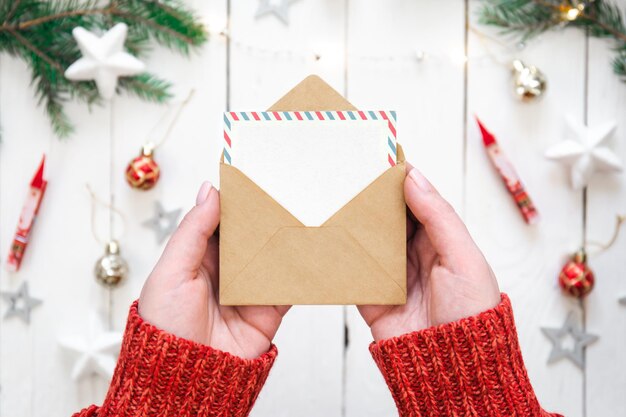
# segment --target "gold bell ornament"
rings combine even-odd
[[[125,280],[128,274],[128,264],[120,254],[120,250],[119,243],[115,240],[111,240],[106,244],[105,253],[95,264],[94,273],[97,281],[104,286],[112,288],[117,286]]]
[[[512,63],[512,69],[514,89],[515,95],[521,100],[526,102],[533,101],[543,95],[546,89],[546,79],[542,72],[534,66],[527,66],[520,60],[514,60]]]

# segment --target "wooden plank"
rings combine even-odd
[[[463,64],[457,58],[462,55],[464,42],[464,7],[462,2],[442,2],[435,4],[425,1],[403,0],[391,5],[387,2],[350,1],[349,5],[348,28],[348,98],[358,107],[368,109],[393,109],[398,111],[398,128],[399,138],[409,161],[420,169],[459,210],[462,200],[463,162]],[[373,338],[355,307],[348,311],[349,345],[347,352],[346,416],[387,416],[396,414],[394,402],[368,350],[368,345]],[[427,53],[423,61],[418,60],[417,50]]]
[[[117,97],[113,106],[113,129],[112,133],[110,108],[89,110],[75,105],[68,106],[68,112],[78,125],[73,140],[61,143],[50,135],[47,120],[35,110],[34,99],[22,92],[29,82],[28,73],[18,64],[3,62],[0,81],[3,85],[0,95],[4,109],[13,109],[29,116],[29,135],[24,135],[24,118],[2,118],[4,138],[1,168],[2,253],[6,253],[17,219],[22,197],[13,201],[3,197],[24,191],[42,151],[48,152],[50,184],[37,229],[36,238],[28,253],[39,252],[16,278],[0,278],[3,286],[13,288],[23,279],[28,279],[33,293],[44,297],[44,305],[34,316],[30,327],[2,321],[2,336],[0,343],[1,385],[0,415],[68,415],[89,404],[102,402],[109,383],[98,378],[90,378],[77,384],[69,380],[73,361],[57,347],[57,337],[62,334],[87,333],[90,312],[96,310],[112,318],[113,329],[123,330],[130,301],[137,298],[144,281],[162,250],[149,230],[139,224],[153,214],[153,202],[158,199],[168,208],[191,208],[201,180],[208,179],[217,184],[218,161],[221,148],[221,113],[226,101],[226,42],[217,36],[189,61],[158,48],[147,63],[150,70],[174,82],[176,96],[185,96],[191,87],[197,90],[193,100],[185,110],[173,134],[156,156],[165,174],[156,190],[145,193],[128,189],[123,175],[126,164],[139,150],[148,132],[166,111],[166,107],[147,104],[135,98]],[[114,216],[115,231],[125,222],[125,232],[120,238],[124,256],[130,264],[131,272],[127,284],[113,291],[111,306],[107,291],[96,284],[93,277],[93,265],[104,249],[92,236],[90,230],[90,201],[84,183],[89,183],[101,199],[108,200],[112,195],[115,204],[124,214],[124,221]],[[226,1],[209,3],[196,1],[192,5],[213,29],[226,26]],[[96,219],[100,235],[105,238],[109,223],[109,210],[99,208]],[[22,177],[24,184],[12,183]]]
[[[130,270],[129,278],[125,285],[113,290],[110,311],[113,327],[120,331],[124,329],[129,305],[137,298],[144,283],[161,254],[166,243],[159,244],[152,230],[145,228],[142,223],[153,216],[156,202],[160,201],[166,210],[182,209],[181,218],[195,203],[195,197],[201,183],[206,179],[217,185],[218,162],[221,149],[221,112],[226,100],[226,41],[218,34],[226,24],[226,0],[211,3],[195,0],[188,3],[207,25],[211,38],[207,44],[186,58],[163,48],[156,48],[146,63],[148,70],[172,82],[174,97],[168,106],[149,104],[136,98],[120,97],[115,100],[111,144],[113,152],[111,163],[111,192],[113,204],[124,214],[124,219],[116,218],[115,229],[121,233],[120,241],[123,255],[129,264]],[[133,189],[126,183],[124,172],[129,161],[140,153],[142,145],[147,141],[161,143],[155,152],[155,159],[161,168],[161,177],[156,187],[146,192]],[[188,105],[184,108],[169,137],[160,142],[177,109],[193,88],[194,94]],[[102,399],[106,391],[101,391]]]
[[[29,182],[43,152],[49,151],[51,136],[45,125],[46,121],[43,115],[31,110],[37,104],[32,94],[24,94],[23,90],[29,83],[26,65],[4,55],[0,59],[0,124],[2,128],[2,146],[0,154],[0,212],[2,216],[0,220],[0,255],[2,259],[2,265],[0,269],[0,289],[4,291],[15,291],[24,279],[35,276],[29,270],[37,252],[37,258],[42,258],[39,242],[33,241],[27,252],[20,275],[8,273],[5,269],[5,258],[11,244],[21,208],[22,201],[27,195]],[[31,342],[34,336],[33,327],[25,325],[20,320],[0,320],[0,364],[11,364],[0,366],[0,415],[30,415],[32,408],[33,389],[32,384],[34,370],[31,361],[33,353]],[[29,133],[25,131],[25,117],[9,116],[10,113],[19,111],[23,108],[33,112],[33,118],[28,121]],[[38,294],[40,289],[35,281],[29,282],[31,294]],[[2,315],[8,307],[4,301],[0,305]]]
[[[1,174],[2,216],[0,252],[4,261],[31,178],[43,153],[47,153],[46,170],[49,184],[22,268],[18,273],[9,274],[2,270],[0,280],[3,289],[14,289],[24,281],[28,282],[33,295],[43,299],[43,305],[33,311],[31,325],[26,325],[14,319],[0,321],[2,335],[0,339],[1,385],[0,414],[29,416],[49,414],[68,415],[88,402],[101,398],[97,395],[98,383],[91,380],[77,386],[69,380],[73,361],[57,345],[58,335],[85,332],[88,317],[81,313],[100,307],[102,290],[94,283],[92,275],[93,261],[102,252],[90,233],[90,200],[84,184],[90,184],[107,196],[109,171],[108,115],[107,109],[95,109],[91,114],[87,109],[73,105],[67,105],[68,113],[76,125],[76,133],[71,140],[61,141],[54,137],[42,109],[38,107],[30,86],[29,70],[22,63],[3,56],[1,88],[3,140],[0,166]],[[108,215],[104,214],[103,223],[108,224]]]
[[[115,204],[124,214],[124,231],[121,239],[122,251],[130,266],[129,281],[123,286],[113,291],[113,320],[117,327],[123,328],[130,303],[137,298],[144,283],[162,252],[166,242],[159,244],[153,231],[141,224],[154,216],[156,201],[160,202],[167,211],[182,208],[180,220],[195,203],[196,194],[202,182],[206,180],[218,185],[219,160],[222,147],[222,112],[226,102],[226,40],[218,33],[227,25],[226,0],[211,2],[198,0],[188,3],[200,16],[210,31],[210,41],[187,59],[164,49],[156,49],[146,64],[149,70],[174,83],[174,97],[170,104],[162,106],[124,97],[116,101],[113,140],[114,155],[112,177],[113,192]],[[149,191],[133,190],[126,182],[124,173],[130,160],[139,155],[143,144],[148,141],[161,142],[155,152],[155,160],[161,168],[161,176],[157,185]],[[193,97],[182,111],[169,136],[162,142],[163,137],[177,110],[193,88]]]
[[[545,148],[563,139],[564,109],[581,118],[584,110],[585,40],[579,31],[549,32],[518,53],[498,54],[498,60],[505,61],[518,57],[542,70],[548,78],[548,91],[541,101],[523,104],[513,97],[509,70],[484,57],[486,52],[477,35],[470,36],[469,48],[466,205],[465,217],[469,228],[496,274],[502,291],[509,294],[513,302],[520,341],[528,372],[541,404],[548,410],[554,410],[573,417],[582,415],[583,373],[569,362],[564,361],[548,366],[547,361],[551,346],[540,330],[541,326],[557,327],[562,324],[569,311],[577,309],[576,302],[563,296],[555,281],[568,253],[576,249],[582,239],[582,194],[569,188],[567,172],[559,165],[548,161],[543,156]],[[525,224],[499,178],[489,163],[473,118],[476,113],[497,137],[501,146],[516,167],[542,216],[540,223],[530,228]],[[476,25],[476,10],[479,2],[471,2],[471,25]],[[490,42],[490,48],[496,52],[502,49]],[[486,28],[477,26],[482,32],[495,33]]]
[[[343,60],[344,16],[345,1],[325,2],[322,9],[318,3],[306,1],[293,2],[289,7],[289,27],[283,24],[270,14],[255,20],[257,2],[231,2],[230,29],[231,40],[230,79],[230,108],[234,110],[265,109],[310,73],[317,73],[339,91],[343,91],[344,64]],[[264,389],[252,413],[256,416],[285,416],[302,415],[304,409],[306,415],[340,416],[341,412],[341,392],[343,329],[342,306],[296,306],[288,313],[277,335],[276,342],[280,353]],[[318,54],[322,57],[316,61],[314,54]]]
[[[599,336],[600,340],[586,350],[586,416],[616,415],[626,415],[626,405],[623,394],[626,384],[626,357],[623,353],[626,348],[626,306],[618,304],[618,298],[626,296],[626,283],[623,272],[626,267],[626,227],[622,227],[620,237],[610,249],[596,255],[598,247],[590,246],[590,266],[596,274],[596,287],[586,300],[586,326],[588,331]],[[618,154],[622,161],[626,161],[626,118],[626,88],[612,72],[610,64],[614,54],[610,48],[611,42],[604,40],[590,39],[589,47],[588,104],[587,122],[590,127],[611,120],[617,122],[617,128],[608,144]],[[626,215],[626,179],[624,174],[616,175],[598,175],[590,183],[587,195],[587,236],[589,240],[607,242],[613,233],[616,214]],[[626,8],[626,0],[616,2],[622,11]]]

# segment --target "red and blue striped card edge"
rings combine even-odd
[[[224,112],[224,162],[231,164],[232,162],[230,154],[232,143],[230,136],[233,122],[276,121],[333,121],[356,120],[387,120],[389,131],[387,143],[388,143],[388,161],[391,166],[395,166],[397,159],[397,131],[396,127],[397,119],[396,111],[382,110],[344,110],[340,111],[255,111],[233,112],[235,111]]]

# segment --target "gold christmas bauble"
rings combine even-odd
[[[118,241],[112,240],[107,243],[105,250],[105,254],[95,263],[94,273],[97,281],[101,284],[107,287],[115,287],[122,283],[126,278],[128,274],[128,266],[126,261],[121,256]]]
[[[515,60],[512,62],[513,70],[512,69],[513,75],[514,91],[517,97],[523,101],[532,101],[543,95],[546,89],[546,79],[542,72],[534,66],[526,66],[521,60]]]

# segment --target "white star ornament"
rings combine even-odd
[[[613,122],[608,122],[592,127],[585,126],[572,118],[567,118],[568,134],[565,140],[549,148],[545,154],[547,158],[564,164],[569,167],[572,186],[576,189],[584,188],[596,172],[622,172],[622,163],[618,156],[605,144],[617,125]]]
[[[73,35],[83,56],[68,67],[65,73],[66,78],[76,81],[94,80],[101,95],[108,100],[114,96],[119,77],[136,75],[144,71],[145,64],[124,50],[124,44],[128,29],[125,23],[118,23],[100,37],[81,27],[74,28]]]
[[[122,339],[122,333],[105,330],[101,320],[94,314],[91,318],[90,326],[86,335],[76,335],[59,338],[59,342],[60,346],[74,356],[75,360],[71,374],[72,379],[76,381],[88,376],[94,375],[98,375],[108,380],[112,377],[116,364],[116,356],[119,352]]]
[[[275,1],[269,0],[260,0],[257,11],[256,10],[255,18],[258,19],[266,15],[271,14],[275,15],[284,25],[289,25],[288,8],[295,0],[279,0]]]

